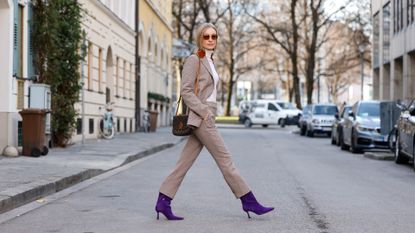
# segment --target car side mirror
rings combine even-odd
[[[335,113],[334,117],[337,119],[339,119],[339,114],[337,113]]]
[[[353,112],[353,111],[350,110],[348,113],[348,116],[354,118],[355,118],[355,116]]]

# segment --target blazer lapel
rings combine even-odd
[[[202,60],[201,58],[202,63],[208,71],[210,73],[211,77],[213,77],[213,73],[210,66],[209,62],[208,62],[206,57],[205,56]]]

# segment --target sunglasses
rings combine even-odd
[[[215,34],[211,35],[203,35],[203,39],[205,40],[209,40],[210,37],[212,40],[217,40],[217,35]]]

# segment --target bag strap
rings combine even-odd
[[[199,58],[197,73],[195,82],[194,87],[194,92],[197,97],[199,89],[198,84],[200,76],[200,69],[201,59]],[[182,104],[182,97],[181,94],[177,102],[176,112],[175,115],[178,115],[178,111],[180,104],[181,102]],[[188,112],[188,107],[186,110],[186,115]]]

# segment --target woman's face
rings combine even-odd
[[[217,34],[215,29],[211,28],[207,28],[202,34],[202,45],[204,49],[210,50],[214,50],[216,46],[217,42]]]

